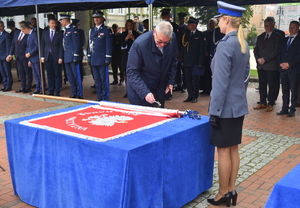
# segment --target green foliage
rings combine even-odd
[[[218,14],[218,8],[217,6],[213,7],[209,6],[203,6],[199,7],[195,7],[195,18],[197,18],[199,20],[200,24],[206,25],[210,19],[214,16]],[[247,28],[248,24],[249,25],[251,17],[253,16],[253,10],[250,5],[246,6],[242,6],[246,8],[246,10],[243,14],[242,20],[242,24],[243,28]]]
[[[75,12],[60,12],[60,14],[63,14],[72,16],[74,13]]]
[[[195,18],[197,18],[198,19],[200,24],[207,25],[208,21],[214,16],[218,14],[218,7],[216,6],[203,6],[199,7],[195,7]]]
[[[257,31],[256,33],[257,30],[254,24],[250,29],[248,33],[246,38],[249,45],[253,45],[255,44],[254,40],[258,35]]]

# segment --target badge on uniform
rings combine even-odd
[[[104,33],[98,33],[98,38],[101,38],[101,36],[104,36]]]
[[[78,31],[74,31],[74,34],[78,33],[76,32]]]

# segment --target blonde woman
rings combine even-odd
[[[244,115],[248,113],[248,108],[247,103],[246,92],[250,67],[249,64],[249,49],[244,38],[241,22],[242,14],[245,8],[218,1],[219,12],[220,14],[216,16],[219,20],[219,25],[221,33],[225,34],[224,38],[220,41],[217,47],[216,52],[211,64],[212,74],[212,87],[210,104],[209,109],[211,129],[211,136],[210,143],[217,147],[218,157],[219,187],[219,191],[215,197],[207,201],[214,205],[219,205],[225,202],[229,208],[231,203],[236,206],[237,194],[235,190],[235,185],[239,167],[240,160],[238,150],[238,146],[241,142]]]

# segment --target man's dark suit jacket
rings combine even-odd
[[[22,30],[17,30],[19,31],[14,32],[14,36],[12,40],[11,46],[9,54],[11,55],[15,55],[16,56],[16,60],[25,61],[27,62],[28,60],[25,56],[26,49],[27,45],[27,39],[28,35],[24,35],[24,36],[18,45],[18,38],[21,31]]]
[[[290,65],[290,67],[287,71],[290,73],[300,73],[300,35],[298,34],[292,42],[287,51],[286,48],[286,47],[289,37],[284,38],[281,42],[279,48],[277,59],[279,64],[286,62]],[[279,71],[286,71],[280,68],[282,67],[279,67]]]
[[[265,35],[266,37],[266,32],[265,32],[258,36],[255,48],[254,49],[254,53],[256,61],[260,58],[264,58],[265,62],[263,65],[262,65],[257,62],[257,69],[263,69],[269,71],[273,71],[278,70],[278,64],[277,60],[278,48],[280,44],[280,42],[283,38],[280,34],[274,31],[271,34],[271,35],[265,45],[264,46]]]
[[[44,57],[44,61],[48,61],[49,54],[50,52],[50,48],[52,51],[52,55],[54,60],[58,61],[58,59],[63,59],[63,32],[57,29],[54,34],[54,36],[52,41],[51,43],[50,36],[49,26],[47,29],[46,27],[42,34],[41,45],[41,57]]]

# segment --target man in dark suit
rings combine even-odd
[[[280,73],[280,77],[282,86],[282,92],[283,96],[282,97],[283,101],[282,110],[276,114],[281,115],[287,114],[288,117],[292,117],[295,116],[296,107],[298,98],[297,92],[299,83],[300,69],[300,37],[298,33],[299,27],[299,21],[291,21],[289,27],[290,36],[282,40],[280,45],[278,54],[277,58],[280,65],[279,69]],[[291,93],[291,98],[289,97]],[[291,105],[289,106],[290,101]]]
[[[60,20],[62,28],[63,27],[65,27],[65,32],[63,38],[64,58],[64,62],[67,74],[68,79],[71,86],[71,93],[70,98],[74,98],[83,99],[82,83],[81,78],[79,63],[80,57],[80,38],[78,30],[78,28],[70,23],[70,15],[68,15],[60,14],[61,20]]]
[[[57,20],[53,19],[48,19],[48,26],[50,27],[45,28],[42,34],[41,45],[41,62],[45,64],[47,73],[48,83],[48,95],[52,95],[59,96],[62,85],[62,74],[61,65],[63,62],[63,33],[57,27]]]
[[[17,92],[17,93],[21,92],[26,93],[31,92],[32,80],[32,72],[30,68],[28,66],[28,58],[26,58],[25,53],[26,55],[27,39],[28,35],[23,33],[21,30],[17,30],[14,34],[13,40],[12,40],[9,54],[6,59],[8,62],[12,60],[12,55],[16,55],[16,60],[17,68],[19,73],[21,84],[21,88],[15,92]],[[19,22],[20,26],[28,24],[24,21]]]
[[[72,24],[78,28],[78,32],[80,37],[80,47],[79,58],[79,62],[81,77],[81,81],[83,81],[84,71],[83,63],[82,60],[83,62],[84,51],[84,47],[86,40],[86,38],[84,30],[80,29],[79,28],[80,24],[80,20],[78,19],[72,19]]]
[[[2,76],[3,85],[1,89],[4,92],[12,90],[12,85],[13,83],[11,69],[10,65],[6,60],[6,58],[9,54],[9,52],[11,44],[11,39],[12,39],[10,34],[4,30],[5,26],[3,21],[0,21],[0,73]]]
[[[196,103],[199,95],[200,75],[193,74],[193,70],[195,67],[200,69],[204,66],[205,50],[206,50],[203,33],[197,30],[198,20],[190,16],[188,23],[188,30],[183,36],[183,46],[181,52],[181,59],[185,71],[185,75],[188,94],[188,98],[182,102],[189,102]]]
[[[28,24],[23,24],[25,25],[21,25],[20,28],[23,33],[28,35],[27,40],[26,50],[25,53],[25,57],[28,58],[28,66],[31,66],[36,85],[36,88],[33,94],[42,94],[41,72],[40,68],[39,57],[38,49],[39,51],[37,34],[33,29],[32,30]]]
[[[118,26],[117,24],[113,24],[112,26],[113,34],[113,44],[112,59],[112,63],[111,63],[113,74],[113,81],[110,85],[114,85],[118,84],[118,71],[121,71],[121,42],[122,34],[118,32]],[[121,81],[121,78],[120,79]]]
[[[110,28],[104,25],[104,20],[105,20],[103,12],[99,11],[94,11],[93,16],[95,27],[90,29],[89,36],[89,42],[87,54],[88,54],[88,58],[91,64],[94,76],[95,82],[95,87],[97,95],[96,101],[109,100],[109,89],[108,66],[111,62],[112,56],[113,43],[113,39],[112,32]]]
[[[260,109],[266,109],[266,112],[270,112],[273,110],[273,106],[277,97],[277,89],[279,77],[278,65],[277,58],[278,49],[280,42],[283,37],[278,33],[274,31],[273,22],[269,19],[265,19],[264,24],[265,32],[260,35],[257,40],[256,45],[254,49],[254,53],[257,64],[257,66],[259,77],[259,85],[260,103],[253,108],[257,110]],[[266,103],[268,99],[268,104]]]
[[[157,25],[155,29],[139,36],[133,43],[129,53],[127,68],[127,88],[128,98],[131,104],[147,106],[155,106],[155,101],[159,101],[161,103],[161,107],[164,107],[165,94],[172,90],[176,72],[177,58],[177,44],[175,36],[172,32],[172,27],[170,23],[165,21],[162,21]]]

